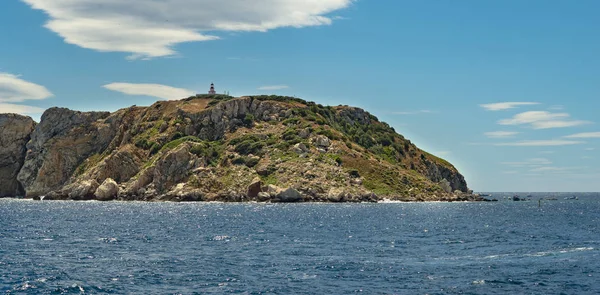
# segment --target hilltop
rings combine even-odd
[[[202,201],[248,201],[281,202],[315,201],[338,202],[375,201],[386,199],[408,201],[440,201],[477,200],[477,196],[471,195],[463,176],[449,163],[418,148],[388,125],[362,109],[348,106],[325,106],[295,98],[278,96],[248,96],[236,98],[222,95],[199,95],[177,101],[159,101],[148,107],[133,106],[113,112],[80,112],[62,108],[51,108],[44,113],[39,124],[35,124],[30,118],[16,115],[0,115],[0,179],[3,190],[0,196],[24,196],[31,198],[89,200]]]

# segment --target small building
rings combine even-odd
[[[211,83],[210,89],[208,93],[208,94],[215,95],[216,93],[214,86],[214,83]]]

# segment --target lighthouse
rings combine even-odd
[[[214,83],[211,83],[209,92],[208,93],[208,94],[212,94],[212,95],[216,94],[216,92],[214,87]]]

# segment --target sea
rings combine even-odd
[[[527,201],[511,201],[512,192],[490,196],[499,202],[464,202],[329,204],[314,203],[292,204],[272,204],[105,202],[38,201],[0,199],[0,294],[600,294],[600,194],[532,194]]]

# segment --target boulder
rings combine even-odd
[[[98,182],[94,180],[85,180],[68,186],[65,190],[68,194],[69,199],[76,200],[90,200],[95,197],[95,193],[99,186]]]
[[[97,188],[94,194],[97,200],[112,200],[116,198],[118,196],[119,190],[118,184],[112,179],[108,178]]]
[[[257,196],[257,200],[261,202],[269,201],[271,199],[271,195],[267,192],[259,192]]]
[[[321,135],[319,135],[314,138],[313,142],[317,147],[326,148],[330,147],[331,145],[331,141],[327,136]]]
[[[26,155],[26,145],[35,127],[35,123],[31,118],[15,114],[0,114],[0,197],[12,197],[23,196],[25,192],[21,184],[17,179],[17,176],[24,163]]]
[[[261,186],[262,186],[262,182],[259,178],[255,178],[249,186],[248,185],[247,192],[247,197],[252,200],[258,198],[259,193],[263,192],[262,191]]]
[[[331,188],[328,193],[327,196],[327,200],[331,202],[340,202],[344,201],[345,197],[345,193],[344,193],[343,189],[339,188]]]
[[[276,196],[279,201],[282,202],[288,203],[293,202],[298,202],[303,201],[303,197],[302,196],[296,189],[292,188],[288,188],[288,189],[280,191]]]
[[[306,129],[302,129],[299,133],[300,134],[298,134],[300,138],[307,139],[310,135],[311,133],[309,128],[304,128]]]
[[[180,183],[175,185],[172,190],[165,194],[160,197],[160,200],[164,201],[181,202],[196,202],[204,200],[204,195],[202,191],[188,186],[184,183]]]
[[[450,183],[447,179],[443,179],[439,182],[439,186],[447,193],[452,193],[452,188]]]
[[[298,143],[292,147],[292,151],[293,151],[298,154],[304,154],[309,152],[310,151],[306,145],[302,143]]]

